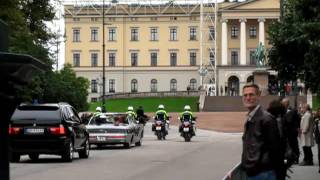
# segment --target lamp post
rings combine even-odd
[[[102,111],[105,112],[106,112],[105,105],[105,25],[112,25],[108,23],[105,23],[105,7],[104,9],[105,4],[105,0],[103,0],[102,11],[103,11],[102,14],[102,29],[103,39],[102,41],[103,45],[102,43],[103,55],[103,72],[102,79],[103,83],[102,81],[103,86],[102,99]],[[115,3],[117,3],[117,0],[112,0],[111,2],[114,4]]]
[[[103,53],[103,68],[102,72],[103,70],[102,82],[103,86],[102,99],[102,111],[104,112],[106,111],[105,106],[105,26],[104,28],[105,24],[105,11],[104,7],[105,3],[105,0],[103,0],[102,13],[102,29],[103,33],[102,31],[103,40],[102,43],[103,41],[102,47],[103,51],[102,55]]]
[[[208,72],[208,71],[203,65],[201,66],[200,67],[198,71],[199,74],[201,78],[200,81],[201,85],[200,83],[202,89],[203,87],[203,81],[204,75],[205,77]]]

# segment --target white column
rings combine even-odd
[[[222,43],[221,48],[221,57],[222,63],[220,64],[224,65],[227,65],[228,49],[228,43],[227,28],[227,24],[228,20],[227,19],[223,19],[222,22],[222,40],[221,45]]]
[[[260,18],[258,19],[259,25],[259,44],[261,41],[262,45],[265,45],[265,31],[264,24],[265,20],[264,18]]]
[[[240,20],[241,27],[240,31],[241,35],[240,33],[240,65],[246,65],[246,19],[243,18],[241,19]]]

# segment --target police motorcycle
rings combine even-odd
[[[189,115],[183,115],[182,117],[178,117],[178,120],[180,120],[181,124],[179,128],[180,135],[184,138],[185,142],[190,142],[192,137],[195,136],[196,127],[195,124],[196,117],[192,117]]]
[[[163,140],[161,139],[165,140],[166,139],[166,135],[168,135],[169,122],[168,119],[165,119],[165,115],[163,114],[159,114],[153,117],[154,120],[154,124],[152,124],[152,130],[156,136],[158,140]]]

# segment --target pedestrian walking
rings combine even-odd
[[[248,176],[248,180],[277,180],[277,176],[281,162],[280,151],[280,139],[279,130],[277,125],[277,121],[273,118],[271,114],[264,110],[259,103],[261,93],[258,85],[254,84],[248,84],[243,87],[243,98],[242,98],[244,106],[248,109],[247,120],[244,127],[244,133],[242,138],[243,142],[243,149],[241,162],[241,166]]]
[[[303,104],[302,107],[302,111],[303,115],[301,119],[299,136],[300,136],[301,145],[303,149],[304,157],[303,161],[299,164],[303,166],[309,165],[313,165],[313,159],[312,146],[314,146],[313,130],[314,124],[311,112],[310,106],[307,104]]]
[[[298,140],[299,131],[301,118],[299,114],[297,109],[294,109],[290,107],[290,103],[289,98],[285,98],[281,101],[282,103],[286,109],[285,118],[284,116],[285,121],[287,134],[288,142],[289,145],[296,157],[293,161],[294,164],[298,164],[299,162],[299,156],[300,154]]]
[[[287,131],[286,127],[287,127],[285,118],[286,110],[284,106],[281,102],[280,100],[274,100],[270,102],[268,107],[267,110],[273,117],[277,122],[278,127],[279,131],[280,139],[280,143],[279,160],[282,160],[280,162],[278,171],[276,171],[277,175],[277,180],[285,180],[287,173],[287,168],[291,166],[292,165],[289,165],[284,161],[286,157],[285,156],[286,150],[288,145],[287,140]]]
[[[319,168],[318,172],[320,173],[320,108],[317,109],[314,119],[315,119],[314,123],[315,122],[314,128],[315,128],[314,132],[316,143],[317,143],[318,155]]]

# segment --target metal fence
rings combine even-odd
[[[191,96],[189,97],[199,96],[200,94],[200,92],[198,91],[165,91],[163,92],[148,92],[126,93],[118,93],[108,94],[104,97],[107,99],[120,98],[125,98],[142,97],[167,97],[171,96],[186,97]],[[101,98],[102,100],[102,97]]]

